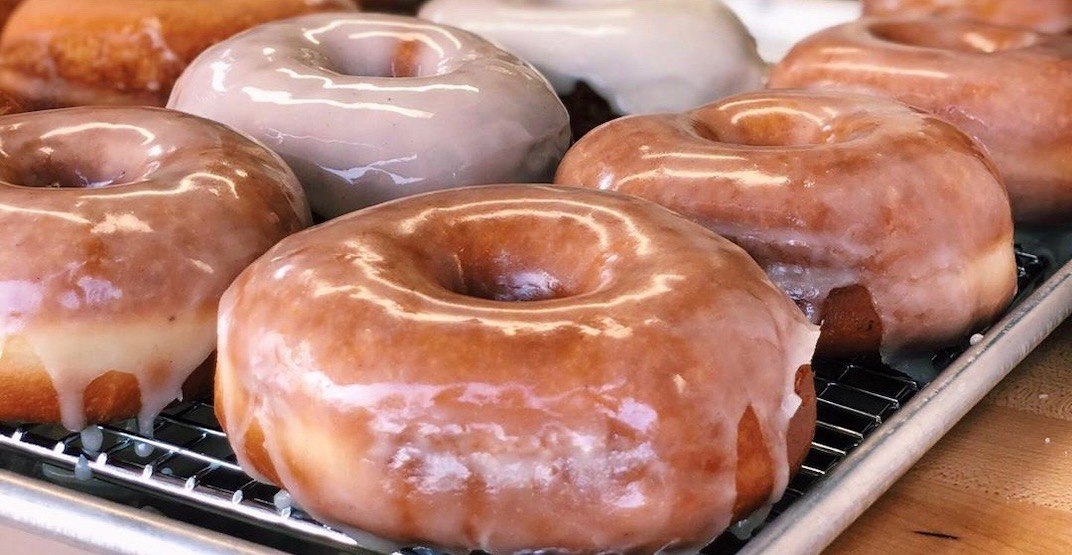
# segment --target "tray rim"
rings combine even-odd
[[[17,529],[40,536],[58,540],[69,545],[103,553],[128,554],[147,554],[154,553],[218,555],[271,555],[284,553],[275,549],[174,519],[152,512],[116,503],[85,493],[5,470],[0,470],[0,520]]]

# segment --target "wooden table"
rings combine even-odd
[[[954,553],[1039,553],[1072,554],[1072,320],[1067,321],[1036,350],[828,549],[829,554],[859,553],[933,554]]]

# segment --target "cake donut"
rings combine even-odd
[[[1067,0],[862,0],[864,14],[870,16],[937,16],[945,18],[966,19],[987,23],[1028,28],[1047,33],[1062,33],[1072,30],[1072,1]]]
[[[798,44],[785,59],[771,69],[770,87],[830,89],[889,96],[945,119],[981,142],[1001,171],[1010,196],[1016,220],[1021,223],[1069,223],[1072,208],[1072,88],[1058,84],[1072,83],[1072,36],[1046,35],[1028,30],[963,21],[932,19],[879,19],[869,18],[823,31]]]
[[[441,188],[502,182],[547,182],[570,141],[568,115],[546,80],[524,62],[467,32],[410,17],[375,14],[317,14],[261,26],[208,49],[180,78],[168,106],[223,122],[264,142],[282,156],[298,174],[316,214],[332,217],[391,199]]]
[[[190,0],[180,1],[138,0],[25,0],[4,29],[0,42],[0,89],[11,94],[31,109],[38,109],[85,105],[143,105],[164,106],[172,85],[188,63],[209,46],[257,24],[311,12],[355,9],[354,0]]]
[[[818,332],[739,247],[656,205],[632,197],[579,189],[532,186],[491,186],[438,191],[369,208],[286,239],[241,274],[221,301],[216,410],[243,468],[259,479],[283,486],[303,509],[331,525],[384,538],[378,550],[416,544],[497,553],[652,553],[664,548],[699,549],[732,522],[779,498],[808,449],[815,423],[815,397],[809,364]]]
[[[423,5],[419,13],[423,18],[468,29],[498,44],[535,65],[553,84],[570,109],[575,138],[609,119],[626,114],[687,110],[725,96],[761,87],[766,67],[756,52],[755,43],[735,15],[718,0],[432,0]]]
[[[76,108],[11,115],[0,118],[0,274],[0,421],[56,422],[77,431],[89,424],[138,415],[146,432],[152,417],[179,395],[183,381],[214,351],[216,312],[219,296],[245,266],[283,237],[308,225],[310,216],[298,182],[284,163],[268,150],[221,125],[187,115],[155,108],[98,107]]]
[[[795,300],[813,322],[823,324],[818,354],[837,356],[880,352],[891,357],[948,344],[991,322],[1010,302],[1017,286],[1009,199],[991,162],[977,144],[950,124],[888,99],[839,93],[790,91],[751,92],[685,113],[624,118],[604,126],[577,143],[564,158],[555,183],[626,192],[662,204],[741,245],[764,267],[771,279]]]

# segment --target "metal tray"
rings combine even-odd
[[[206,400],[194,400],[170,406],[156,421],[153,438],[141,436],[131,423],[99,426],[102,443],[97,451],[84,450],[82,435],[47,425],[0,425],[0,520],[29,531],[92,549],[116,553],[274,553],[280,550],[298,553],[369,553],[375,549],[320,524],[293,505],[277,488],[254,482],[240,470]],[[1072,311],[1072,242],[1063,233],[1021,233],[1018,260],[1021,272],[1021,293],[1005,318],[967,344],[896,370],[873,360],[820,361],[815,365],[820,419],[815,441],[802,469],[751,541],[726,532],[703,553],[815,553],[827,545],[894,482]],[[430,555],[432,550],[416,547],[406,552]]]

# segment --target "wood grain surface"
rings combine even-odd
[[[1072,554],[1072,319],[1064,323],[896,484],[828,549],[829,554],[881,553],[911,554],[980,553],[1015,553]]]

